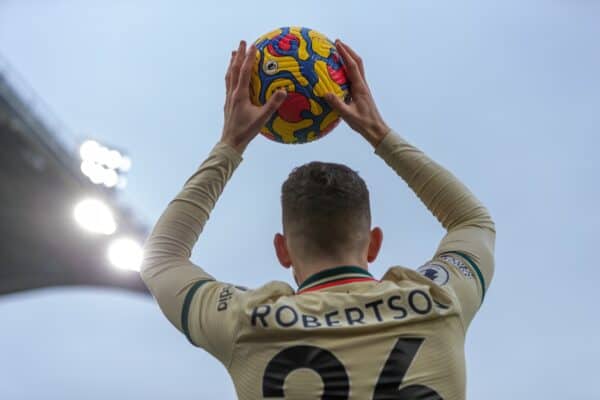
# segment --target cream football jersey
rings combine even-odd
[[[191,250],[225,184],[241,160],[241,156],[225,144],[219,143],[162,215],[146,245],[142,276],[167,318],[184,333],[192,344],[208,351],[226,367],[231,376],[240,399],[398,399],[406,400],[429,399],[461,400],[465,398],[466,383],[464,344],[467,329],[484,298],[493,274],[494,225],[486,209],[454,176],[391,131],[376,149],[377,153],[406,181],[447,230],[432,259],[416,270],[398,266],[390,268],[380,279],[373,277],[367,269],[351,265],[334,265],[306,279],[296,290],[282,282],[271,282],[252,290],[219,281],[189,261]]]

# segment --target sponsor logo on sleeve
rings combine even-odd
[[[438,285],[441,286],[445,285],[449,279],[449,274],[447,270],[443,265],[435,263],[428,263],[418,268],[417,272],[428,278]]]
[[[443,254],[439,256],[441,260],[457,268],[461,273],[464,276],[468,279],[472,279],[473,275],[469,267],[460,259],[450,254]]]
[[[217,301],[217,311],[223,311],[227,309],[228,308],[228,304],[229,302],[233,296],[233,286],[230,285],[228,286],[223,287],[219,293]]]

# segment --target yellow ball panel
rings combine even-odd
[[[327,65],[324,61],[318,60],[315,63],[315,70],[319,79],[318,80],[313,89],[313,93],[317,96],[323,96],[327,93],[331,92],[337,95],[342,94],[342,89],[330,79],[328,74]]]
[[[314,134],[316,133],[311,131],[307,136],[307,140],[308,142],[313,141],[319,138],[318,137],[316,134]]]
[[[309,31],[309,36],[312,40],[312,45],[313,51],[319,55],[325,58],[329,56],[332,46],[330,42],[321,34],[313,30]]]
[[[294,123],[285,121],[278,116],[274,118],[273,126],[274,130],[280,135],[285,143],[297,143],[297,138],[293,135],[297,130],[308,127],[312,125],[312,120],[307,119]]]
[[[311,99],[313,98],[309,99],[310,105],[310,109],[312,114],[315,115],[320,115],[323,113],[323,109],[322,106],[313,99]]]
[[[326,128],[330,126],[330,124],[337,120],[340,117],[338,112],[334,110],[327,114],[327,115],[321,123],[320,126],[320,130],[322,131],[326,130]]]
[[[284,89],[288,92],[294,92],[295,88],[294,82],[288,79],[280,78],[270,83],[266,90],[266,95],[265,95],[267,102],[274,92],[280,89]]]
[[[259,37],[255,42],[255,44],[256,44],[264,40],[271,39],[272,39],[278,36],[283,32],[281,28],[278,28]]]
[[[299,44],[298,53],[298,58],[303,61],[309,59],[310,55],[308,51],[308,44],[305,40],[301,40]],[[302,37],[302,27],[291,27],[290,29],[290,33],[300,38]]]

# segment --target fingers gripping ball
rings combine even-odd
[[[349,95],[349,83],[346,77],[345,69],[333,43],[319,32],[307,28],[295,27],[284,27],[266,34],[256,41],[257,54],[251,79],[251,99],[254,105],[264,105],[275,91],[282,88],[288,92],[288,96],[282,105],[262,128],[261,133],[268,138],[281,143],[296,144],[309,142],[321,138],[332,130],[339,122],[339,114],[330,107],[323,97],[326,93],[333,93],[346,101]]]

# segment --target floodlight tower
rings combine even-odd
[[[81,144],[79,151],[81,159],[81,170],[84,175],[89,178],[92,183],[97,184],[101,184],[108,188],[118,188],[123,189],[126,185],[126,181],[125,174],[131,169],[131,159],[117,150],[106,147],[94,140],[87,140]]]
[[[99,198],[87,198],[76,204],[74,211],[74,217],[78,224],[87,231],[97,234],[112,236],[107,249],[107,256],[110,263],[117,269],[139,271],[143,256],[141,244],[136,240],[119,232],[118,227],[118,222],[109,206]],[[126,176],[131,167],[131,159],[118,150],[107,147],[94,140],[86,140],[80,145],[79,154],[81,159],[80,170],[93,184],[105,187],[110,190],[119,189],[124,189],[127,183]]]
[[[121,201],[118,190],[125,187],[127,171],[131,168],[131,161],[124,151],[104,145],[101,141],[78,139],[56,116],[0,54],[0,180],[5,189],[0,192],[0,247],[2,265],[0,269],[0,295],[45,287],[74,286],[101,286],[122,288],[148,294],[147,289],[136,272],[142,257],[142,243],[147,234],[147,227],[136,215],[133,208]]]

